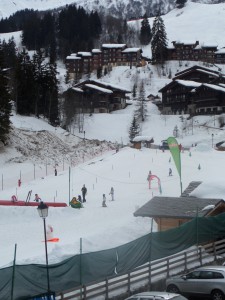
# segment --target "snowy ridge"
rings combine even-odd
[[[26,9],[43,10],[48,10],[57,9],[65,6],[71,4],[75,4],[82,7],[88,11],[95,10],[99,12],[105,13],[107,6],[107,13],[113,15],[118,16],[131,17],[133,16],[138,17],[142,15],[146,12],[157,12],[159,5],[162,12],[167,12],[174,7],[173,0],[154,0],[150,2],[147,0],[140,1],[128,0],[89,0],[1,0],[0,9],[0,17],[5,18],[9,16],[17,11]]]
[[[220,48],[225,47],[225,42],[223,38],[223,29],[225,25],[225,4],[223,3],[213,5],[209,4],[196,3],[188,1],[184,8],[180,9],[174,9],[162,17],[163,18],[167,34],[168,42],[169,47],[173,46],[172,42],[181,40],[184,41],[199,41],[200,46],[203,45],[216,45]],[[141,21],[129,21],[129,25],[140,31]],[[154,18],[149,18],[149,23],[152,28]]]
[[[27,9],[31,9],[43,11],[57,9],[65,7],[66,5],[75,4],[84,8],[85,10],[90,11],[95,10],[104,14],[107,6],[107,13],[113,15],[118,16],[122,16],[127,18],[143,16],[145,12],[150,13],[156,14],[160,6],[161,13],[163,14],[168,12],[174,8],[174,0],[154,0],[150,1],[146,0],[108,0],[1,0],[0,7],[0,18],[6,18],[8,17],[17,11]],[[207,4],[215,4],[225,2],[220,0],[192,0],[192,2],[195,2]]]

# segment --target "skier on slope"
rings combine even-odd
[[[114,201],[114,189],[115,188],[111,187],[109,195],[111,195],[111,200]]]
[[[103,196],[102,207],[107,207],[106,202],[106,197],[104,193]]]
[[[81,190],[82,192],[83,203],[84,202],[86,202],[86,198],[85,197],[87,193],[87,189],[85,185],[86,184],[84,184]]]

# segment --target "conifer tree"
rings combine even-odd
[[[133,116],[133,117],[130,128],[129,133],[129,137],[130,141],[132,141],[136,135],[137,136],[139,133],[139,125],[135,116]]]
[[[34,102],[36,95],[35,91],[34,72],[34,68],[27,51],[24,48],[22,52],[18,54],[17,62],[15,66],[15,94],[14,99],[16,106],[16,112],[23,115],[27,115],[34,114],[35,110],[34,109]]]
[[[137,99],[136,98],[137,92],[137,87],[136,83],[134,83],[132,93],[133,100]]]
[[[137,98],[137,108],[135,112],[135,115],[137,119],[137,121],[142,122],[145,120],[147,113],[147,109],[145,99],[145,92],[144,85],[143,81],[142,81],[139,88],[139,94]]]
[[[33,56],[32,65],[33,63],[34,73],[35,95],[34,108],[35,116],[39,117],[39,115],[44,113],[44,101],[45,103],[44,96],[44,90],[46,82],[45,75],[45,71],[44,56],[41,50],[38,50]]]
[[[160,16],[156,16],[153,22],[152,33],[152,39],[151,43],[152,55],[152,62],[157,64],[159,63],[163,64],[166,59],[167,53],[167,36],[164,23],[162,18]]]
[[[184,7],[187,1],[188,0],[176,0],[176,7],[179,8],[179,9]]]
[[[10,95],[8,89],[8,83],[6,71],[2,66],[4,61],[2,47],[0,44],[0,141],[2,141],[4,145],[5,144],[8,138],[9,133],[11,129],[10,123],[11,108]]]
[[[59,124],[58,105],[58,85],[57,74],[56,65],[54,64],[50,64],[46,65],[46,70],[44,75],[44,79],[45,83],[43,92],[45,101],[44,104],[44,115],[49,121],[53,126]]]
[[[140,37],[140,41],[141,45],[148,45],[151,41],[152,36],[151,29],[148,19],[146,14],[145,14],[143,19],[141,23]]]

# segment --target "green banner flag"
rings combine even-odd
[[[178,172],[181,179],[181,166],[180,151],[179,146],[176,139],[173,137],[169,137],[167,140],[169,148],[171,153],[176,166]]]

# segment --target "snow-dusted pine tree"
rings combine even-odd
[[[0,141],[4,143],[6,142],[11,128],[10,125],[11,106],[10,97],[8,90],[8,82],[7,75],[5,69],[1,66],[3,66],[3,55],[2,50],[0,44]]]
[[[176,7],[179,8],[179,9],[184,7],[187,1],[188,0],[176,0]]]
[[[163,64],[166,59],[167,53],[167,36],[164,23],[162,18],[160,16],[156,16],[153,22],[152,33],[152,39],[151,43],[152,55],[152,62],[157,64],[159,63]]]
[[[140,131],[139,125],[137,121],[135,116],[134,115],[130,126],[129,133],[129,139],[132,141],[136,135],[137,136],[139,133],[139,129]]]
[[[141,23],[140,37],[140,41],[141,45],[148,45],[150,42],[152,37],[151,28],[146,14],[145,14]]]
[[[144,82],[142,81],[139,88],[139,93],[137,99],[137,108],[135,112],[135,115],[137,119],[137,121],[142,122],[145,120],[147,112],[147,108],[145,96]]]

